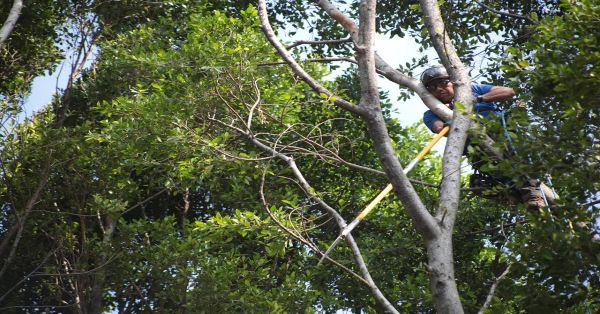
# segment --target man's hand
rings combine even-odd
[[[434,122],[432,126],[432,132],[436,133],[436,134],[440,132],[444,127],[444,123],[440,120],[438,120]]]

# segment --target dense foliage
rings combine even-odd
[[[121,1],[122,7],[103,1],[72,4],[64,21],[54,19],[64,8],[38,6],[37,18],[22,19],[9,47],[21,57],[0,61],[10,65],[0,68],[2,105],[12,109],[29,88],[29,81],[59,61],[55,40],[77,46],[81,38],[94,38],[95,62],[45,109],[29,119],[17,121],[14,111],[3,111],[0,230],[0,310],[14,313],[113,312],[210,313],[221,312],[280,313],[334,313],[341,309],[363,314],[381,311],[365,285],[350,274],[330,264],[317,266],[318,255],[284,227],[325,248],[339,232],[325,211],[302,192],[288,165],[251,142],[252,138],[293,157],[316,193],[349,220],[387,183],[363,123],[312,92],[283,65],[262,34],[251,1]],[[600,142],[597,99],[598,33],[594,31],[600,12],[593,0],[574,2],[513,1],[507,9],[529,18],[516,19],[491,13],[476,4],[449,0],[442,5],[449,19],[458,21],[450,31],[468,62],[478,44],[489,44],[487,52],[502,54],[508,44],[511,56],[490,64],[487,79],[497,82],[501,73],[527,103],[526,109],[514,109],[511,132],[521,160],[531,157],[526,163],[498,165],[509,171],[532,171],[551,175],[562,200],[548,210],[533,212],[464,193],[455,231],[455,269],[466,313],[479,310],[494,282],[511,265],[507,277],[499,283],[489,313],[546,312],[592,313],[600,309],[598,191]],[[353,232],[376,283],[401,312],[433,313],[423,243],[401,204],[390,196]],[[271,9],[282,32],[314,27],[320,37],[344,37],[321,16],[309,18],[315,9],[300,1],[273,1]],[[422,35],[418,5],[409,1],[380,1],[379,31],[395,35]],[[382,92],[384,114],[400,160],[408,162],[430,138],[420,126],[400,126],[393,114],[393,102]],[[427,183],[414,185],[430,209],[438,203],[439,155],[431,155],[411,173],[411,178]],[[357,101],[357,69],[349,67],[343,74],[325,83],[339,95]],[[350,249],[342,243],[331,256],[354,272]],[[345,53],[343,46],[300,50],[299,54],[318,56]],[[326,78],[328,67],[314,63],[303,64],[317,78]],[[414,60],[400,68],[411,71],[427,60]],[[500,46],[489,37],[502,32],[507,38]],[[84,24],[90,27],[83,37],[75,29]],[[356,164],[372,170],[358,170]],[[483,25],[475,31],[470,25]]]

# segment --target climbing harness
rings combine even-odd
[[[353,230],[377,205],[385,197],[386,197],[393,188],[392,184],[388,184],[365,208],[352,222],[345,227],[327,250],[319,261],[318,265],[324,260],[337,244]],[[450,127],[447,124],[421,151],[406,167],[403,171],[405,175],[413,169],[416,164],[424,158],[424,157],[438,141],[448,133]]]

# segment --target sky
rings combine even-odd
[[[413,58],[419,57],[420,54],[418,50],[420,46],[410,37],[390,39],[382,35],[378,35],[375,40],[375,48],[380,57],[393,67],[408,62]],[[378,81],[381,89],[390,92],[390,98],[394,103],[394,108],[398,113],[398,117],[404,127],[421,121],[423,113],[428,109],[416,94],[408,100],[401,102],[397,100],[399,93],[399,89],[398,85],[382,77]],[[431,48],[424,52],[429,56],[429,60],[437,60],[436,52]],[[415,72],[420,74],[425,68],[422,69]]]
[[[40,109],[46,105],[51,101],[53,95],[56,91],[57,87],[64,88],[67,80],[65,75],[61,75],[60,79],[57,82],[58,73],[53,73],[53,75],[47,75],[35,78],[33,82],[32,91],[31,95],[27,98],[25,103],[24,110],[25,115],[29,117],[34,112]]]

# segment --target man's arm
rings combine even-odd
[[[423,117],[423,121],[424,123],[427,127],[429,129],[434,133],[438,133],[442,130],[444,126],[444,122],[436,115],[430,110],[429,110],[424,113]]]
[[[489,92],[479,95],[478,102],[490,102],[503,101],[513,97],[516,95],[513,89],[509,87],[501,86],[492,86]]]

